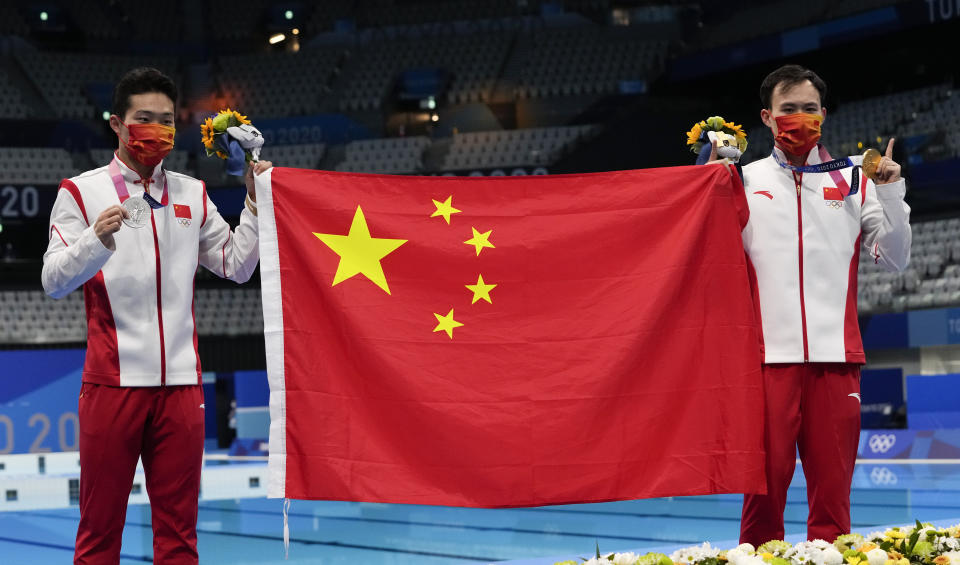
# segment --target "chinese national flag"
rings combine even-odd
[[[492,507],[526,506],[711,493],[764,491],[763,404],[759,343],[740,232],[744,202],[738,178],[717,166],[668,168],[579,175],[476,178],[380,176],[275,168],[257,178],[267,364],[271,390],[270,497]]]
[[[841,201],[845,198],[839,187],[833,187],[825,186],[823,188],[824,200],[834,200]]]
[[[192,218],[190,208],[188,205],[175,204],[173,205],[175,217],[179,218],[190,219]]]

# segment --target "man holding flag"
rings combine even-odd
[[[807,483],[809,508],[807,538],[832,540],[850,530],[850,488],[857,451],[860,425],[860,367],[865,361],[857,317],[857,274],[861,250],[869,254],[874,262],[897,272],[909,263],[911,236],[908,205],[904,202],[905,182],[900,176],[900,167],[892,158],[893,138],[878,163],[860,165],[860,157],[834,160],[818,141],[826,110],[823,105],[827,85],[811,70],[788,64],[770,73],[761,84],[761,119],[776,137],[772,155],[743,167],[743,180],[750,213],[742,234],[758,318],[761,322],[765,403],[767,494],[746,494],[742,512],[741,541],[757,545],[784,537],[783,513],[798,448]],[[716,162],[716,146],[710,160]]]
[[[118,138],[118,149],[110,164],[63,181],[51,213],[48,248],[44,256],[42,283],[47,294],[58,299],[82,286],[87,311],[88,343],[79,399],[80,455],[80,517],[74,559],[75,564],[118,563],[126,509],[138,458],[142,458],[152,515],[154,563],[197,564],[196,526],[204,434],[204,403],[193,301],[194,276],[199,263],[221,277],[244,283],[253,274],[259,255],[253,176],[272,167],[264,160],[246,171],[247,202],[238,227],[232,231],[207,194],[204,182],[163,168],[163,160],[173,147],[177,89],[172,80],[154,68],[137,68],[127,73],[116,85],[110,124]]]

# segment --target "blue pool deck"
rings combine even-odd
[[[289,516],[290,537],[289,560],[284,555],[282,501],[261,496],[230,498],[210,485],[199,507],[198,529],[201,564],[361,564],[420,565],[506,562],[512,565],[548,565],[559,559],[589,556],[597,543],[603,551],[664,551],[708,541],[722,547],[733,547],[738,536],[741,496],[721,495],[517,509],[480,509],[340,502],[292,501]],[[851,511],[854,530],[867,532],[920,519],[946,525],[960,522],[960,461],[894,463],[890,461],[857,465]],[[6,504],[0,512],[0,565],[40,565],[70,563],[79,514],[77,507],[52,501],[41,508],[17,511],[15,504]],[[130,503],[123,537],[122,564],[147,563],[153,561],[149,504]],[[785,518],[789,541],[803,539],[807,512],[805,485],[799,467],[790,490]],[[232,467],[243,472],[263,471],[263,464],[246,464]],[[11,482],[0,480],[0,490]]]

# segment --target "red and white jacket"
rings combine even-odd
[[[742,236],[762,328],[763,350],[765,363],[834,362],[865,363],[865,358],[857,318],[857,272],[861,249],[890,271],[904,270],[909,263],[911,242],[909,207],[904,201],[905,180],[878,186],[861,174],[858,190],[848,196],[853,168],[842,169],[839,174],[811,173],[796,176],[770,156],[744,166],[743,172],[749,217]],[[822,163],[819,148],[815,147],[808,156],[807,164]],[[780,149],[774,149],[783,163],[788,161]],[[850,157],[858,165],[861,157]]]
[[[193,310],[194,278],[199,263],[219,276],[241,283],[249,280],[259,259],[257,218],[244,207],[239,225],[233,233],[208,196],[203,181],[162,169],[162,163],[155,168],[149,192],[159,202],[167,185],[167,206],[151,210],[150,222],[139,230],[125,225],[114,235],[116,251],[104,247],[92,228],[103,209],[121,202],[106,165],[63,181],[51,213],[48,247],[43,259],[42,283],[47,294],[59,299],[83,285],[88,327],[87,351],[82,381],[117,386],[193,385],[201,382],[195,318]],[[139,175],[115,157],[130,196],[142,195],[144,191]]]

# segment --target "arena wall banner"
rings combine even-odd
[[[746,207],[738,177],[722,167],[681,167],[578,175],[461,178],[370,175],[275,168],[257,178],[267,366],[270,386],[269,495],[275,497],[488,507],[509,507],[714,493],[755,492],[764,489],[763,406],[759,343],[740,233]]]
[[[77,451],[79,439],[78,401],[85,350],[81,349],[56,349],[52,350],[0,350],[0,451],[0,455],[13,454]]]

